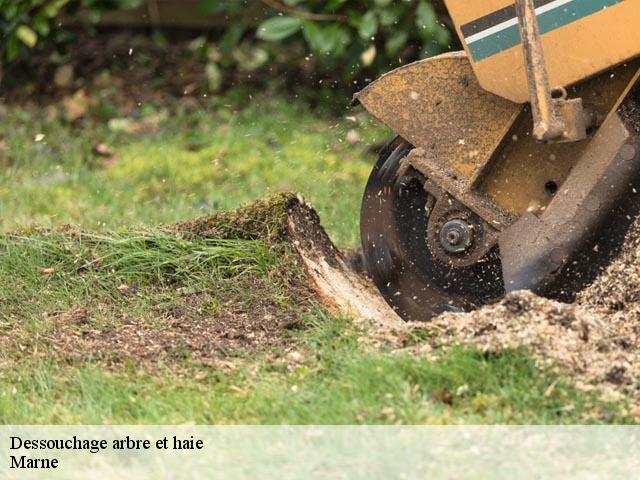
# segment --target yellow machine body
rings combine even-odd
[[[595,278],[617,251],[631,222],[640,215],[640,7],[640,0],[444,0],[466,52],[452,52],[403,66],[379,78],[354,96],[369,112],[394,130],[399,137],[382,151],[365,190],[361,213],[361,234],[365,267],[388,303],[407,320],[426,320],[444,311],[472,309],[512,291],[526,289],[561,300],[568,300]]]
[[[640,0],[536,0],[535,5],[550,83],[553,88],[570,86],[640,55]],[[526,70],[515,8],[513,0],[444,0],[481,86],[488,91],[518,103],[530,101]]]

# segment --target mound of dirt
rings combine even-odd
[[[441,315],[429,324],[410,324],[409,329],[426,329],[429,334],[429,344],[418,346],[416,350],[427,351],[442,345],[461,344],[492,352],[523,347],[529,350],[541,366],[557,369],[573,378],[579,387],[589,390],[597,386],[614,395],[621,394],[629,395],[636,404],[640,399],[640,222],[636,221],[630,229],[620,254],[594,282],[581,293],[574,304],[566,304],[539,297],[527,291],[511,293],[500,302],[469,313]]]

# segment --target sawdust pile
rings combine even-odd
[[[525,347],[532,353],[541,366],[555,368],[571,376],[579,387],[589,390],[598,385],[614,395],[624,393],[636,399],[640,398],[640,224],[637,220],[630,229],[620,254],[596,280],[593,284],[582,292],[574,304],[565,304],[539,297],[529,292],[514,292],[500,302],[467,314],[444,314],[437,318],[429,326],[412,324],[409,328],[427,328],[432,334],[431,341],[417,349],[428,350],[440,344],[458,344],[475,346],[485,351],[497,352],[503,349]]]

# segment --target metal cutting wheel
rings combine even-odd
[[[472,265],[457,267],[439,261],[429,245],[429,221],[438,200],[424,188],[424,180],[415,169],[399,176],[402,162],[413,147],[398,137],[383,149],[369,179],[364,195],[361,212],[361,236],[366,268],[388,303],[406,320],[423,320],[445,311],[461,311],[500,297],[504,292],[500,263],[495,248]]]

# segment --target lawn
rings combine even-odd
[[[362,153],[366,146],[383,142],[391,135],[386,129],[374,127],[365,115],[338,118],[322,118],[299,101],[283,98],[254,97],[238,91],[226,97],[210,99],[197,109],[178,107],[170,111],[142,105],[134,119],[114,117],[108,105],[97,105],[95,116],[72,124],[61,120],[52,109],[14,108],[0,117],[0,163],[3,167],[0,183],[0,227],[5,231],[32,224],[52,226],[70,223],[93,229],[112,229],[124,226],[170,223],[219,210],[226,210],[262,197],[270,192],[289,191],[303,192],[325,219],[326,226],[339,244],[354,245],[358,242],[356,214],[367,177],[376,157]],[[108,147],[114,158],[102,157],[94,152],[96,143]],[[357,142],[348,133],[357,132]]]
[[[356,112],[340,117],[310,107],[294,97],[266,94],[252,97],[238,89],[225,96],[203,100],[198,106],[140,107],[135,115],[124,116],[100,100],[86,118],[69,123],[53,108],[10,106],[0,117],[0,332],[0,423],[16,423],[524,423],[629,422],[621,403],[609,403],[575,389],[568,379],[538,368],[525,350],[492,355],[456,348],[442,350],[427,358],[383,346],[374,348],[362,341],[368,334],[349,320],[325,313],[301,283],[303,275],[290,250],[267,220],[257,222],[268,227],[256,233],[228,226],[236,220],[223,212],[280,191],[301,192],[315,206],[334,241],[343,248],[358,245],[357,227],[360,196],[375,158],[368,147],[383,142],[391,134]],[[174,223],[214,213],[206,234],[187,225],[172,227]],[[260,217],[257,211],[247,210],[244,218]],[[407,345],[422,339],[408,338]]]

